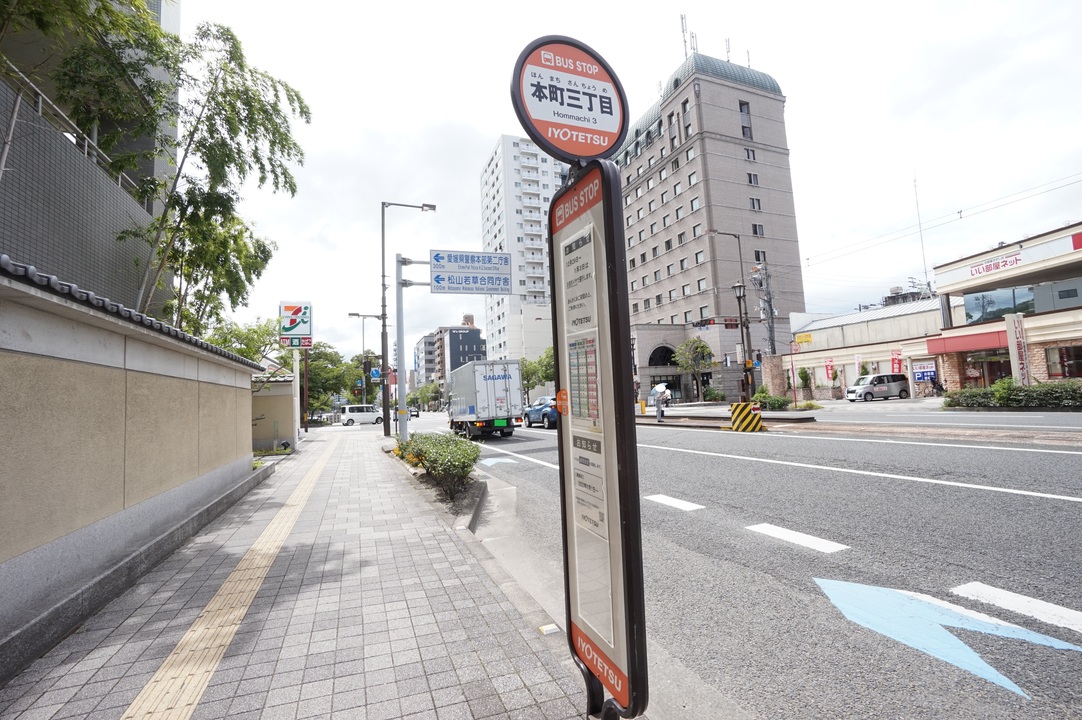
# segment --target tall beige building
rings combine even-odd
[[[695,53],[675,71],[663,88],[663,96],[629,130],[625,144],[612,159],[620,165],[623,184],[623,213],[627,246],[629,300],[638,375],[643,393],[659,380],[679,384],[676,368],[671,365],[672,350],[696,334],[709,344],[720,361],[726,354],[734,361],[743,351],[733,285],[741,281],[747,288],[752,358],[756,352],[787,351],[790,338],[787,315],[805,310],[792,185],[784,121],[785,99],[777,82],[765,73]]]
[[[512,259],[512,293],[508,295],[487,295],[485,301],[485,332],[489,359],[537,359],[544,350],[552,346],[551,305],[548,247],[548,211],[552,196],[566,179],[567,165],[548,156],[530,139],[503,134],[482,170],[481,183],[483,248],[487,252],[511,253]]]

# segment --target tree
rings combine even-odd
[[[536,362],[538,365],[538,377],[541,384],[553,382],[555,379],[554,348],[550,346],[543,351]]]
[[[211,333],[205,338],[207,342],[258,363],[264,363],[271,352],[279,348],[278,324],[276,319],[270,318],[265,320],[258,319],[253,323],[246,325],[240,325],[232,321],[225,321],[217,325]]]
[[[230,29],[206,22],[198,27],[194,41],[185,47],[184,55],[195,70],[181,70],[176,84],[184,101],[178,107],[178,124],[182,132],[175,143],[177,170],[171,183],[159,183],[154,189],[165,207],[143,234],[158,262],[147,264],[137,299],[137,309],[145,314],[166,267],[177,260],[176,248],[190,222],[206,221],[208,217],[235,218],[240,188],[249,175],[256,174],[258,188],[270,182],[275,191],[283,190],[294,196],[297,184],[289,168],[291,163],[303,164],[303,151],[291,135],[291,116],[310,122],[310,110],[300,94],[288,84],[247,64],[241,44]],[[173,148],[160,148],[161,153]]]
[[[708,344],[700,338],[694,337],[677,347],[673,355],[673,361],[683,373],[690,373],[697,379],[701,378],[702,373],[717,366],[717,362],[713,360],[713,352]]]
[[[315,342],[308,352],[307,369],[308,410],[330,410],[332,396],[343,392],[346,388],[347,367],[341,354],[326,342]],[[302,370],[306,364],[302,363]]]
[[[236,217],[193,217],[185,226],[172,250],[171,264],[175,270],[174,297],[166,303],[165,309],[171,316],[171,324],[177,328],[199,336],[222,320],[224,309],[223,298],[227,299],[231,310],[247,303],[249,289],[257,278],[261,276],[277,246],[255,236],[247,226]]]
[[[539,378],[539,367],[537,362],[522,357],[520,361],[520,369],[522,388],[525,398],[526,405],[530,403],[530,391],[542,383]]]

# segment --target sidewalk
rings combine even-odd
[[[407,470],[379,447],[388,441],[377,431],[365,429],[349,432],[312,432],[296,454],[280,460],[267,480],[0,691],[1,719],[120,718],[268,719],[319,718],[440,720],[494,718],[553,720],[584,717],[585,690],[562,633],[543,635],[538,628],[553,621],[501,571],[467,529],[450,527],[424,498]]]

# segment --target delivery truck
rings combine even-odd
[[[523,395],[519,362],[515,360],[480,360],[467,363],[449,373],[447,385],[450,428],[456,433],[469,438],[497,433],[504,437],[511,437],[516,426],[522,422],[523,412]]]

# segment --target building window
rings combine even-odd
[[[1082,377],[1082,346],[1069,346],[1071,347],[1047,348],[1046,353],[1049,379],[1076,378]]]
[[[647,253],[643,252],[640,255],[640,263],[645,263],[646,261],[646,254]]]
[[[667,214],[663,216],[662,221],[662,227],[668,227],[670,222],[670,215]]]
[[[630,227],[633,223],[634,221],[632,217],[633,216],[627,216],[626,219],[626,226]]]
[[[652,254],[651,256],[655,258],[658,257],[659,253],[659,246],[656,245],[652,247]]]
[[[684,316],[684,323],[690,323],[692,318],[692,311],[688,310],[690,311],[685,311]]]
[[[752,224],[752,235],[755,236],[761,237],[765,235],[764,228],[763,224]]]
[[[1069,289],[1059,290],[1057,293],[1059,299],[1069,299],[1078,297],[1078,288],[1071,288]]]
[[[689,296],[690,294],[690,284],[683,284],[681,287],[681,291],[683,296]]]
[[[682,100],[681,109],[681,113],[686,114],[689,109],[689,99]]]
[[[655,222],[650,224],[650,234],[652,235],[656,233],[657,231],[657,223]]]
[[[659,181],[664,181],[668,176],[668,172],[667,168],[662,167],[659,172]]]
[[[675,210],[675,216],[677,220],[681,219],[683,216],[683,207],[681,206],[677,206]]]
[[[700,292],[706,290],[706,278],[700,278],[697,283],[697,287]]]
[[[651,307],[651,300],[648,298],[643,300],[643,309],[648,311]]]
[[[662,191],[661,196],[661,203],[663,204],[667,202],[668,200],[668,191],[666,190],[667,191]]]
[[[760,198],[751,197],[749,200],[750,209],[756,211],[761,211],[761,203]]]
[[[686,270],[688,266],[687,262],[687,258],[685,257],[686,258],[681,258],[679,262],[679,267],[681,271],[682,271]]]
[[[643,192],[643,188],[641,185],[636,188],[635,192],[635,196],[636,198],[640,198],[642,196]]]
[[[690,208],[692,212],[697,211],[700,207],[700,201],[698,197],[694,197],[690,203]]]
[[[746,159],[751,161],[755,161],[756,157],[755,150],[751,148],[745,148],[746,155]]]
[[[632,303],[632,312],[636,315],[639,311],[639,305],[636,301],[636,303]]]
[[[753,185],[758,186],[759,182],[757,173],[748,173],[747,176],[749,185]]]
[[[671,163],[672,169],[675,173],[679,168],[679,160],[678,158],[674,158]]]
[[[641,283],[643,288],[647,287],[648,285],[648,276],[642,276],[641,279]]]
[[[636,266],[636,262],[635,258],[630,258],[629,261],[629,265],[630,269],[634,269]]]
[[[661,277],[661,270],[659,269],[654,271],[654,280],[655,282],[660,281]]]
[[[674,184],[673,190],[674,192],[674,196],[679,195],[682,191],[682,185],[679,181]]]
[[[661,294],[659,294],[655,296],[655,306],[660,306],[663,302],[663,298]]]
[[[645,212],[646,212],[644,208],[641,207],[637,209],[637,217],[636,219],[640,220],[644,218]]]
[[[766,262],[766,250],[754,250],[754,261],[758,263],[759,262]]]
[[[692,231],[693,237],[699,237],[701,234],[701,226],[702,225],[698,224],[694,226]]]
[[[670,316],[670,323],[675,325],[676,323],[677,325],[677,314],[676,316],[675,314]]]
[[[652,212],[656,209],[657,204],[657,200],[650,200],[648,206],[649,211]]]
[[[698,180],[697,173],[693,171],[689,174],[688,178],[688,182],[689,186],[696,184]]]
[[[694,258],[695,256],[695,262],[697,265],[703,263],[704,259],[704,251],[700,251],[696,252]]]
[[[653,177],[649,177],[647,181],[647,190],[649,190],[653,188],[655,183],[655,181]]]
[[[677,238],[678,242],[678,245],[683,245],[686,241],[686,233],[682,232],[678,234]]]
[[[637,281],[633,280],[631,282],[631,291],[635,291],[637,288]]]
[[[666,269],[667,276],[672,276],[674,272],[674,264],[671,263],[667,264]]]
[[[676,290],[671,288],[668,292],[668,298],[671,302],[675,299],[676,295]]]
[[[709,317],[708,310],[708,306],[701,306],[699,309],[699,315],[700,319],[705,319]]]
[[[665,240],[664,245],[664,251],[668,251],[672,249],[672,239],[670,238]]]
[[[692,160],[695,156],[695,147],[689,147],[685,153],[685,157],[687,161]]]

